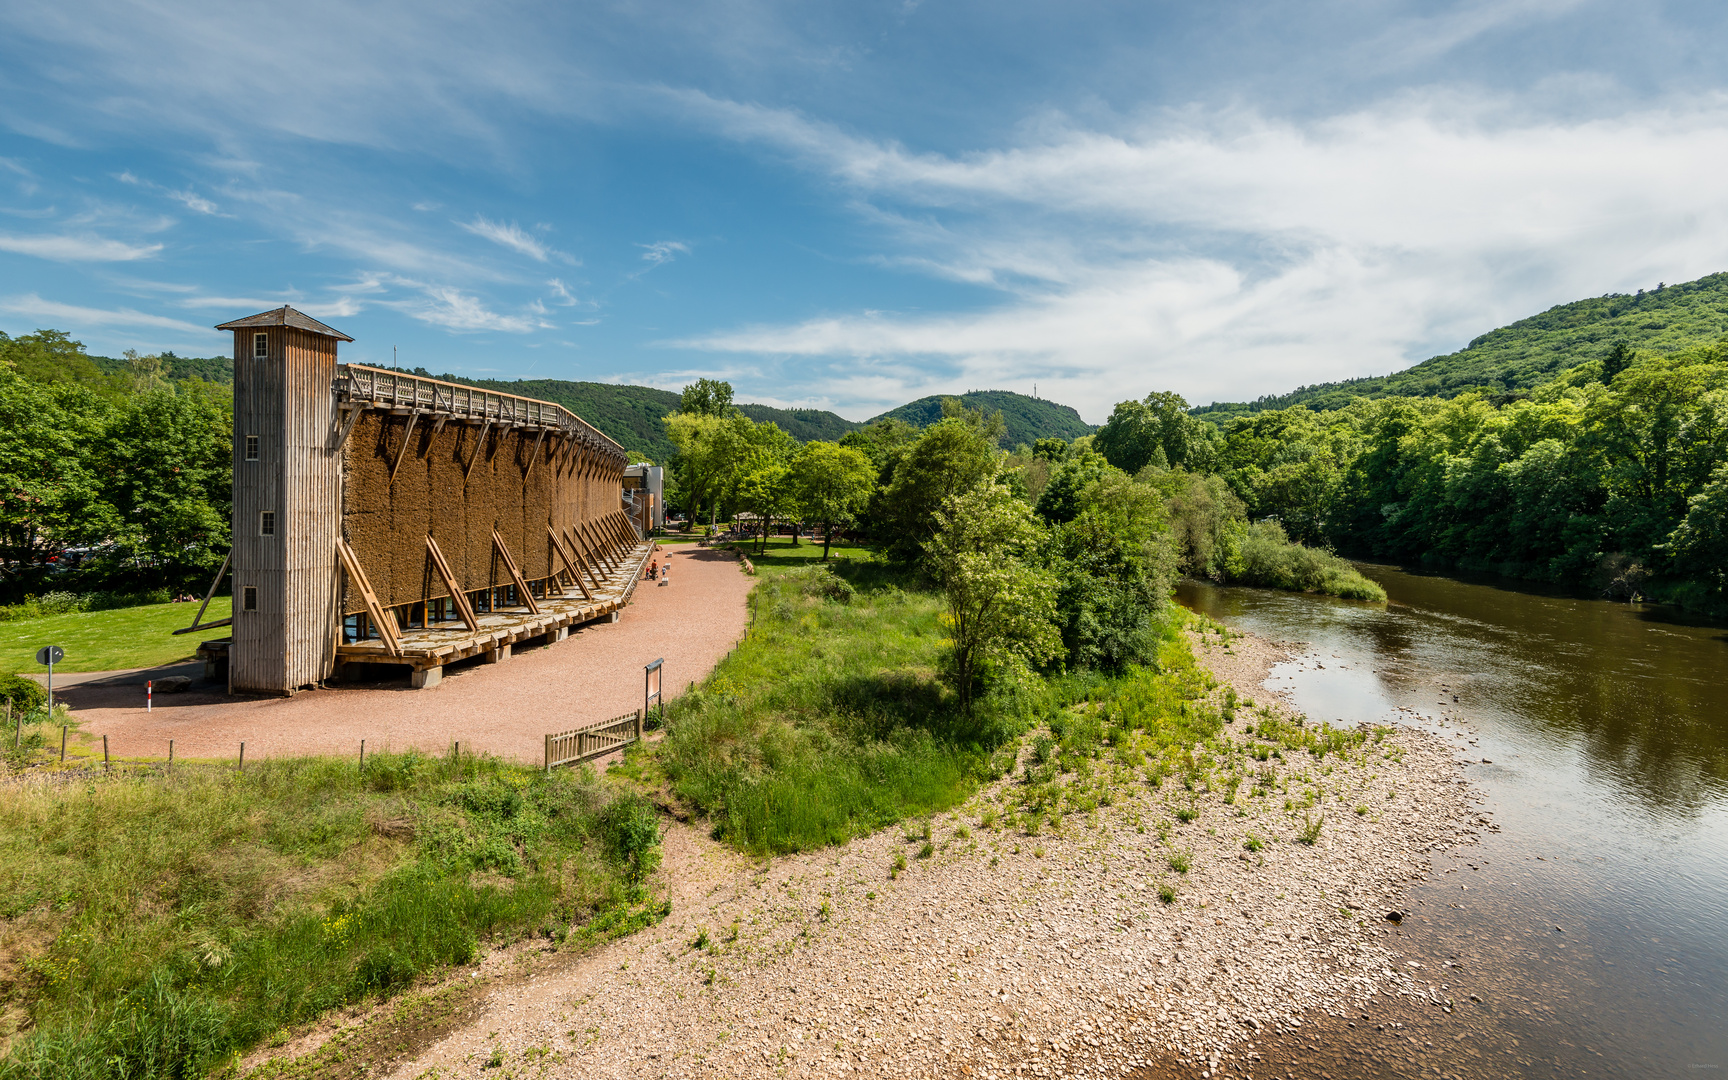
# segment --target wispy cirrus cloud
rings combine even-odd
[[[416,299],[379,301],[381,306],[393,307],[424,323],[459,332],[495,331],[517,334],[526,333],[536,328],[537,320],[531,317],[501,314],[490,309],[478,298],[452,286],[430,285],[422,287],[422,296]]]
[[[457,222],[460,228],[484,239],[543,263],[555,260],[574,264],[574,257],[550,247],[513,223],[496,222],[477,215],[472,222]]]
[[[0,312],[39,320],[48,325],[99,327],[135,327],[169,330],[201,337],[214,337],[218,334],[210,327],[128,308],[116,309],[101,309],[49,300],[34,292],[0,298]]]
[[[46,234],[24,236],[12,234],[0,234],[0,250],[61,262],[125,262],[153,257],[163,249],[163,243],[140,245],[94,235]]]
[[[674,261],[680,255],[688,255],[691,249],[687,244],[679,241],[661,241],[650,243],[636,245],[643,249],[642,260],[656,266]]]

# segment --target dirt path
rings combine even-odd
[[[664,656],[668,698],[705,676],[745,632],[748,614],[745,599],[753,583],[730,555],[683,545],[663,547],[659,557],[678,571],[665,588],[641,582],[619,622],[593,624],[554,646],[521,650],[506,664],[449,668],[440,686],[412,691],[403,683],[309,691],[288,699],[234,698],[206,688],[158,697],[152,713],[143,708],[143,674],[121,682],[88,682],[56,693],[74,709],[88,734],[109,737],[110,753],[119,756],[166,756],[168,739],[174,739],[177,757],[233,758],[244,740],[248,760],[272,755],[355,754],[363,738],[368,749],[443,751],[455,740],[468,749],[526,761],[539,761],[545,733],[629,712],[643,703],[643,665]]]
[[[923,841],[895,829],[834,849],[766,862],[749,860],[711,841],[697,826],[671,826],[662,876],[674,909],[662,925],[578,959],[550,959],[531,979],[499,984],[477,1018],[396,1068],[394,1077],[1118,1076],[1251,1070],[1256,1040],[1301,1027],[1303,1015],[1363,1016],[1419,992],[1382,915],[1403,882],[1428,870],[1427,852],[1461,839],[1469,803],[1447,748],[1418,732],[1400,732],[1360,765],[1296,754],[1266,766],[1293,796],[1315,779],[1326,826],[1313,846],[1297,843],[1278,788],[1228,805],[1217,793],[1192,801],[1174,780],[1154,789],[1137,775],[1123,777],[1111,804],[1033,837],[995,817],[1016,803],[1013,779],[992,784],[958,814],[933,822],[931,857],[917,857]],[[1248,698],[1270,699],[1260,684],[1279,649],[1241,638],[1232,647],[1196,645]],[[896,854],[910,865],[895,881],[887,873]],[[1182,824],[1173,811],[1192,804],[1201,816]],[[1265,839],[1264,850],[1250,855],[1247,834]],[[1184,874],[1171,865],[1178,853],[1192,863]],[[1170,903],[1158,898],[1161,884],[1177,890]]]

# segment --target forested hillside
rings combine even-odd
[[[1728,273],[1718,273],[1690,282],[1629,294],[1612,294],[1561,305],[1480,336],[1459,352],[1438,356],[1394,374],[1306,386],[1287,394],[1266,396],[1249,403],[1217,403],[1191,411],[1217,423],[1231,416],[1300,405],[1315,410],[1338,409],[1356,397],[1453,397],[1472,388],[1493,396],[1525,392],[1578,364],[1603,358],[1620,341],[1633,349],[1665,354],[1728,337]]]
[[[1221,478],[1252,521],[1276,521],[1291,537],[1364,557],[1448,569],[1486,571],[1629,598],[1643,596],[1728,615],[1728,342],[1673,351],[1618,352],[1589,361],[1507,400],[1471,392],[1452,396],[1357,398],[1341,409],[1316,409],[1303,404],[1230,418],[1215,430],[1168,406],[1180,399],[1155,395],[1145,403],[1123,403],[1093,442],[1116,466],[1135,470],[1143,460]]]
[[[1085,423],[1074,408],[1043,399],[1006,391],[974,391],[958,396],[967,408],[1001,413],[1007,427],[1002,443],[1008,447],[1035,444],[1040,438],[1060,438],[1070,440],[1093,432],[1093,426]],[[884,419],[897,419],[922,429],[942,419],[942,400],[951,395],[935,395],[916,400],[872,419],[872,424]]]

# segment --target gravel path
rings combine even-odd
[[[896,829],[835,849],[766,862],[740,857],[689,825],[670,827],[662,878],[674,911],[662,925],[578,959],[551,957],[526,981],[502,952],[467,975],[498,980],[483,1015],[394,1070],[398,1077],[1096,1076],[1254,1074],[1256,1039],[1301,1029],[1304,1015],[1369,1016],[1390,997],[1422,994],[1383,919],[1403,883],[1428,871],[1428,853],[1463,838],[1470,800],[1447,748],[1420,732],[1403,730],[1358,765],[1296,753],[1265,763],[1272,790],[1227,804],[1218,792],[1198,797],[1199,817],[1184,825],[1173,814],[1189,798],[1173,780],[1156,790],[1138,776],[1121,777],[1111,805],[1069,817],[1059,832],[1030,837],[986,816],[1013,803],[1013,780],[992,784],[959,813],[933,822],[934,855],[917,858],[922,842]],[[1195,640],[1199,655],[1244,696],[1289,715],[1261,686],[1280,648],[1241,636],[1229,646]],[[1322,788],[1323,831],[1312,847],[1294,841],[1301,822],[1283,811],[1283,799],[1307,790],[1303,775]],[[896,853],[910,865],[895,881],[887,873]],[[1243,846],[1249,832],[1267,841],[1259,853]],[[1192,863],[1185,874],[1170,865],[1178,852]],[[1161,884],[1177,889],[1172,903],[1159,900]]]
[[[664,587],[642,582],[618,623],[594,623],[551,647],[520,649],[508,663],[447,668],[444,680],[436,687],[412,691],[405,682],[307,691],[287,699],[237,698],[206,689],[158,695],[153,713],[143,710],[143,674],[119,683],[86,683],[55,694],[74,709],[87,734],[109,737],[110,752],[117,756],[165,757],[172,738],[178,758],[233,758],[244,740],[248,761],[265,755],[356,754],[363,738],[369,751],[417,749],[442,753],[455,740],[468,749],[535,763],[543,757],[543,734],[629,712],[642,706],[644,664],[664,656],[668,698],[705,676],[744,633],[748,615],[745,599],[753,583],[730,554],[671,544],[657,556],[680,571]]]

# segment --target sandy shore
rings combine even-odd
[[[1173,816],[1190,799],[1176,782],[1155,789],[1135,774],[1115,777],[1113,803],[1034,837],[988,818],[1014,802],[1015,780],[993,783],[959,813],[933,822],[934,856],[917,859],[922,841],[895,829],[836,849],[768,862],[740,857],[688,824],[669,828],[662,879],[674,912],[662,925],[578,958],[505,950],[462,975],[485,987],[479,1017],[393,1065],[393,1076],[498,1076],[493,1060],[514,1076],[650,1077],[865,1076],[1080,1076],[1253,1074],[1259,1040],[1300,1033],[1305,1018],[1369,1016],[1391,999],[1435,992],[1414,980],[1385,921],[1403,883],[1427,872],[1429,851],[1455,841],[1468,826],[1469,797],[1447,748],[1419,732],[1401,730],[1356,762],[1291,753],[1289,763],[1271,760],[1272,790],[1227,804],[1220,792],[1199,794],[1189,824]],[[1260,686],[1284,651],[1256,638],[1196,639],[1196,653],[1243,697],[1288,716],[1290,710]],[[1325,825],[1313,847],[1295,841],[1304,817],[1285,812],[1283,800],[1314,787]],[[910,868],[892,881],[887,871],[898,853]],[[1170,865],[1178,853],[1191,863],[1185,874]],[[1264,843],[1256,853],[1244,846],[1250,832]]]

